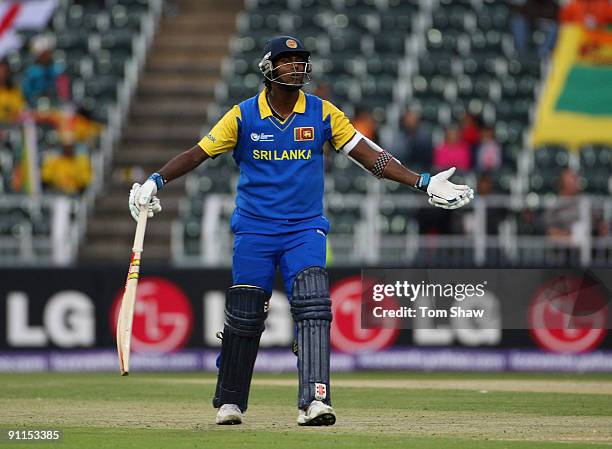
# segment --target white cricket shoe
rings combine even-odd
[[[240,409],[236,404],[223,404],[219,409],[216,416],[216,424],[223,425],[234,425],[242,423],[242,418],[243,414]]]
[[[337,419],[332,407],[320,401],[314,400],[308,407],[306,411],[302,410],[299,410],[299,414],[297,420],[298,425],[303,426],[326,426],[333,425]]]

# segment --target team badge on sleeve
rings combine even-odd
[[[314,140],[314,127],[298,127],[294,129],[294,140],[297,141],[310,141]]]

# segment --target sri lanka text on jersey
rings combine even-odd
[[[312,150],[308,149],[298,150],[263,150],[253,149],[253,158],[257,160],[306,160],[311,159]]]

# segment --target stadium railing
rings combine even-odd
[[[76,199],[60,195],[51,195],[47,194],[31,197],[27,195],[14,194],[12,195],[0,195],[0,266],[11,267],[18,266],[46,266],[53,265],[60,266],[70,264],[76,256],[83,218],[86,214],[86,205]]]
[[[571,198],[530,193],[526,195],[493,195],[481,196],[464,209],[450,213],[432,208],[422,196],[371,192],[365,195],[340,193],[326,193],[326,214],[332,223],[329,237],[330,265],[352,266],[371,265],[450,266],[606,266],[612,263],[612,236],[592,232],[597,222],[610,222],[612,215],[612,200],[608,196],[582,195]],[[228,224],[234,205],[234,197],[230,194],[210,194],[195,200],[204,202],[201,214],[186,221],[178,219],[173,225],[172,236],[173,263],[179,266],[230,266],[232,239]],[[553,211],[568,208],[575,209],[575,219],[563,225],[550,219]],[[566,241],[555,240],[547,235],[548,228],[557,225],[567,227],[569,235]],[[440,228],[433,233],[428,227],[433,222]],[[186,201],[181,206],[185,211],[194,205]]]

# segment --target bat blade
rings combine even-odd
[[[130,366],[132,327],[139,275],[141,256],[143,249],[144,235],[146,227],[147,217],[147,206],[145,205],[140,207],[140,214],[138,219],[132,252],[132,255],[120,308],[117,320],[117,328],[116,335],[120,374],[125,377],[129,374]]]
[[[133,318],[135,304],[138,279],[134,278],[127,281],[125,291],[122,299],[121,306],[118,318],[117,331],[117,346],[121,376],[129,375],[129,367],[131,348],[131,342]]]

